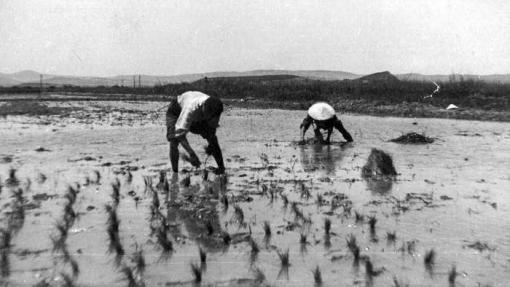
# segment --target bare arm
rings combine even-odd
[[[304,142],[304,137],[306,132],[310,126],[312,124],[313,120],[310,116],[307,115],[307,116],[303,121],[300,126],[300,129],[302,129],[302,139]]]
[[[352,136],[350,134],[343,126],[342,122],[338,119],[336,119],[334,126],[342,135],[348,142],[352,142],[353,140]]]

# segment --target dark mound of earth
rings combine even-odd
[[[416,132],[411,132],[394,139],[389,140],[392,142],[404,144],[424,144],[433,143],[434,139],[421,134],[415,133]]]

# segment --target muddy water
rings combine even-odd
[[[112,202],[110,185],[117,177],[121,183],[121,199],[118,207],[120,240],[126,252],[119,265],[134,266],[131,258],[136,246],[142,247],[147,266],[142,278],[146,285],[193,285],[190,263],[200,263],[198,245],[207,251],[207,264],[203,267],[202,283],[235,286],[256,284],[254,270],[259,269],[265,276],[264,284],[283,286],[311,286],[314,281],[312,270],[320,268],[324,286],[392,286],[394,279],[412,286],[447,286],[451,266],[456,266],[458,286],[505,286],[510,277],[510,194],[510,124],[501,123],[428,119],[386,118],[346,115],[340,117],[356,141],[352,144],[342,144],[343,138],[336,132],[331,146],[296,145],[303,112],[274,110],[234,110],[224,113],[218,135],[226,158],[228,181],[227,187],[220,187],[219,179],[211,174],[205,183],[200,174],[192,174],[190,188],[181,184],[184,174],[172,177],[169,172],[170,193],[158,191],[162,212],[165,216],[174,250],[169,257],[163,257],[156,236],[152,235],[149,221],[152,196],[145,192],[144,176],[151,176],[156,186],[160,170],[169,170],[168,151],[161,119],[134,126],[115,126],[64,119],[51,120],[43,126],[33,119],[9,118],[1,122],[2,143],[1,156],[13,156],[12,162],[0,164],[2,182],[7,178],[9,167],[17,167],[25,201],[41,205],[25,209],[24,225],[13,236],[9,253],[9,273],[1,279],[13,285],[32,285],[45,279],[55,284],[62,281],[61,273],[70,274],[70,267],[62,259],[61,252],[53,252],[50,236],[56,234],[55,223],[62,217],[67,184],[81,184],[74,208],[80,215],[68,233],[67,248],[81,269],[75,283],[85,286],[122,286],[128,284],[115,264],[115,255],[108,252],[105,204]],[[392,155],[399,176],[395,182],[367,182],[360,177],[360,170],[373,147],[383,149]],[[401,145],[387,141],[411,130],[437,139],[434,143],[426,145]],[[0,196],[3,208],[0,222],[5,229],[14,198],[5,186]],[[350,235],[356,236],[362,259],[356,263],[345,241]],[[289,250],[290,266],[282,269],[277,252]],[[436,258],[429,269],[424,266],[424,254],[433,248]],[[192,135],[190,140],[204,160],[203,140]],[[379,274],[370,279],[365,268],[367,257]],[[256,256],[250,255],[249,233],[261,250]],[[329,239],[324,235],[324,218],[332,220]],[[263,225],[266,220],[271,224],[271,237],[265,237]],[[372,233],[367,222],[369,216],[375,216],[377,222]],[[245,224],[240,224],[234,205],[243,211]],[[55,197],[36,201],[32,196],[44,193]],[[387,241],[387,232],[396,232],[396,242]],[[132,168],[132,183],[121,171]],[[100,184],[95,183],[95,169],[102,174]],[[355,221],[355,212],[365,215],[365,221]],[[230,245],[223,243],[222,234],[230,234]],[[222,203],[222,195],[226,195],[230,203],[227,209]],[[209,222],[215,231],[209,236],[206,227]],[[306,235],[306,243],[299,242],[301,234]],[[317,194],[323,197],[322,204],[317,204]],[[190,169],[189,165],[181,161],[181,167]],[[39,172],[48,178],[42,183]],[[50,151],[34,151],[40,146]],[[134,196],[141,198],[137,205]],[[210,158],[207,165],[215,165]],[[28,178],[32,183],[26,188]]]

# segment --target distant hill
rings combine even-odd
[[[210,78],[231,77],[250,77],[284,75],[290,75],[309,79],[333,81],[334,80],[349,80],[358,79],[364,81],[392,81],[399,80],[430,81],[443,82],[452,80],[464,80],[473,79],[493,82],[510,83],[510,74],[482,75],[425,75],[412,73],[406,74],[393,75],[388,72],[384,72],[367,75],[360,75],[352,73],[340,71],[316,70],[252,70],[254,71],[238,72],[230,71],[203,73],[175,75],[171,76],[140,75],[141,85],[148,86],[161,85],[196,81],[206,77]],[[43,74],[43,82],[45,86],[60,86],[64,85],[87,86],[131,86],[139,84],[139,75],[122,75],[111,77],[89,77]],[[38,72],[28,70],[10,74],[4,73],[0,73],[0,86],[13,86],[17,85],[30,86],[39,86],[40,76]]]
[[[399,80],[396,76],[387,71],[383,71],[385,72],[381,72],[372,74],[355,79],[355,81],[359,81],[362,83],[387,82],[398,82]]]

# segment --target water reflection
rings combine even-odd
[[[199,185],[192,185],[188,187],[183,187],[179,185],[178,177],[175,174],[171,179],[171,185],[170,194],[168,202],[167,218],[171,225],[170,231],[175,238],[184,238],[180,225],[185,227],[188,237],[196,241],[196,243],[208,252],[224,252],[226,247],[220,236],[225,233],[222,228],[218,212],[218,200],[210,200],[211,198],[218,199],[221,187],[218,177],[214,177],[212,181],[205,181]]]
[[[365,181],[368,190],[372,191],[372,194],[376,195],[384,195],[388,194],[391,190],[392,189],[393,181],[390,179],[379,179],[367,178],[363,178]]]
[[[335,173],[336,167],[342,160],[344,156],[344,149],[346,146],[329,145],[315,144],[311,144],[307,145],[299,145],[300,155],[300,159],[304,172],[311,172],[319,170],[324,170],[326,174],[331,175]]]

